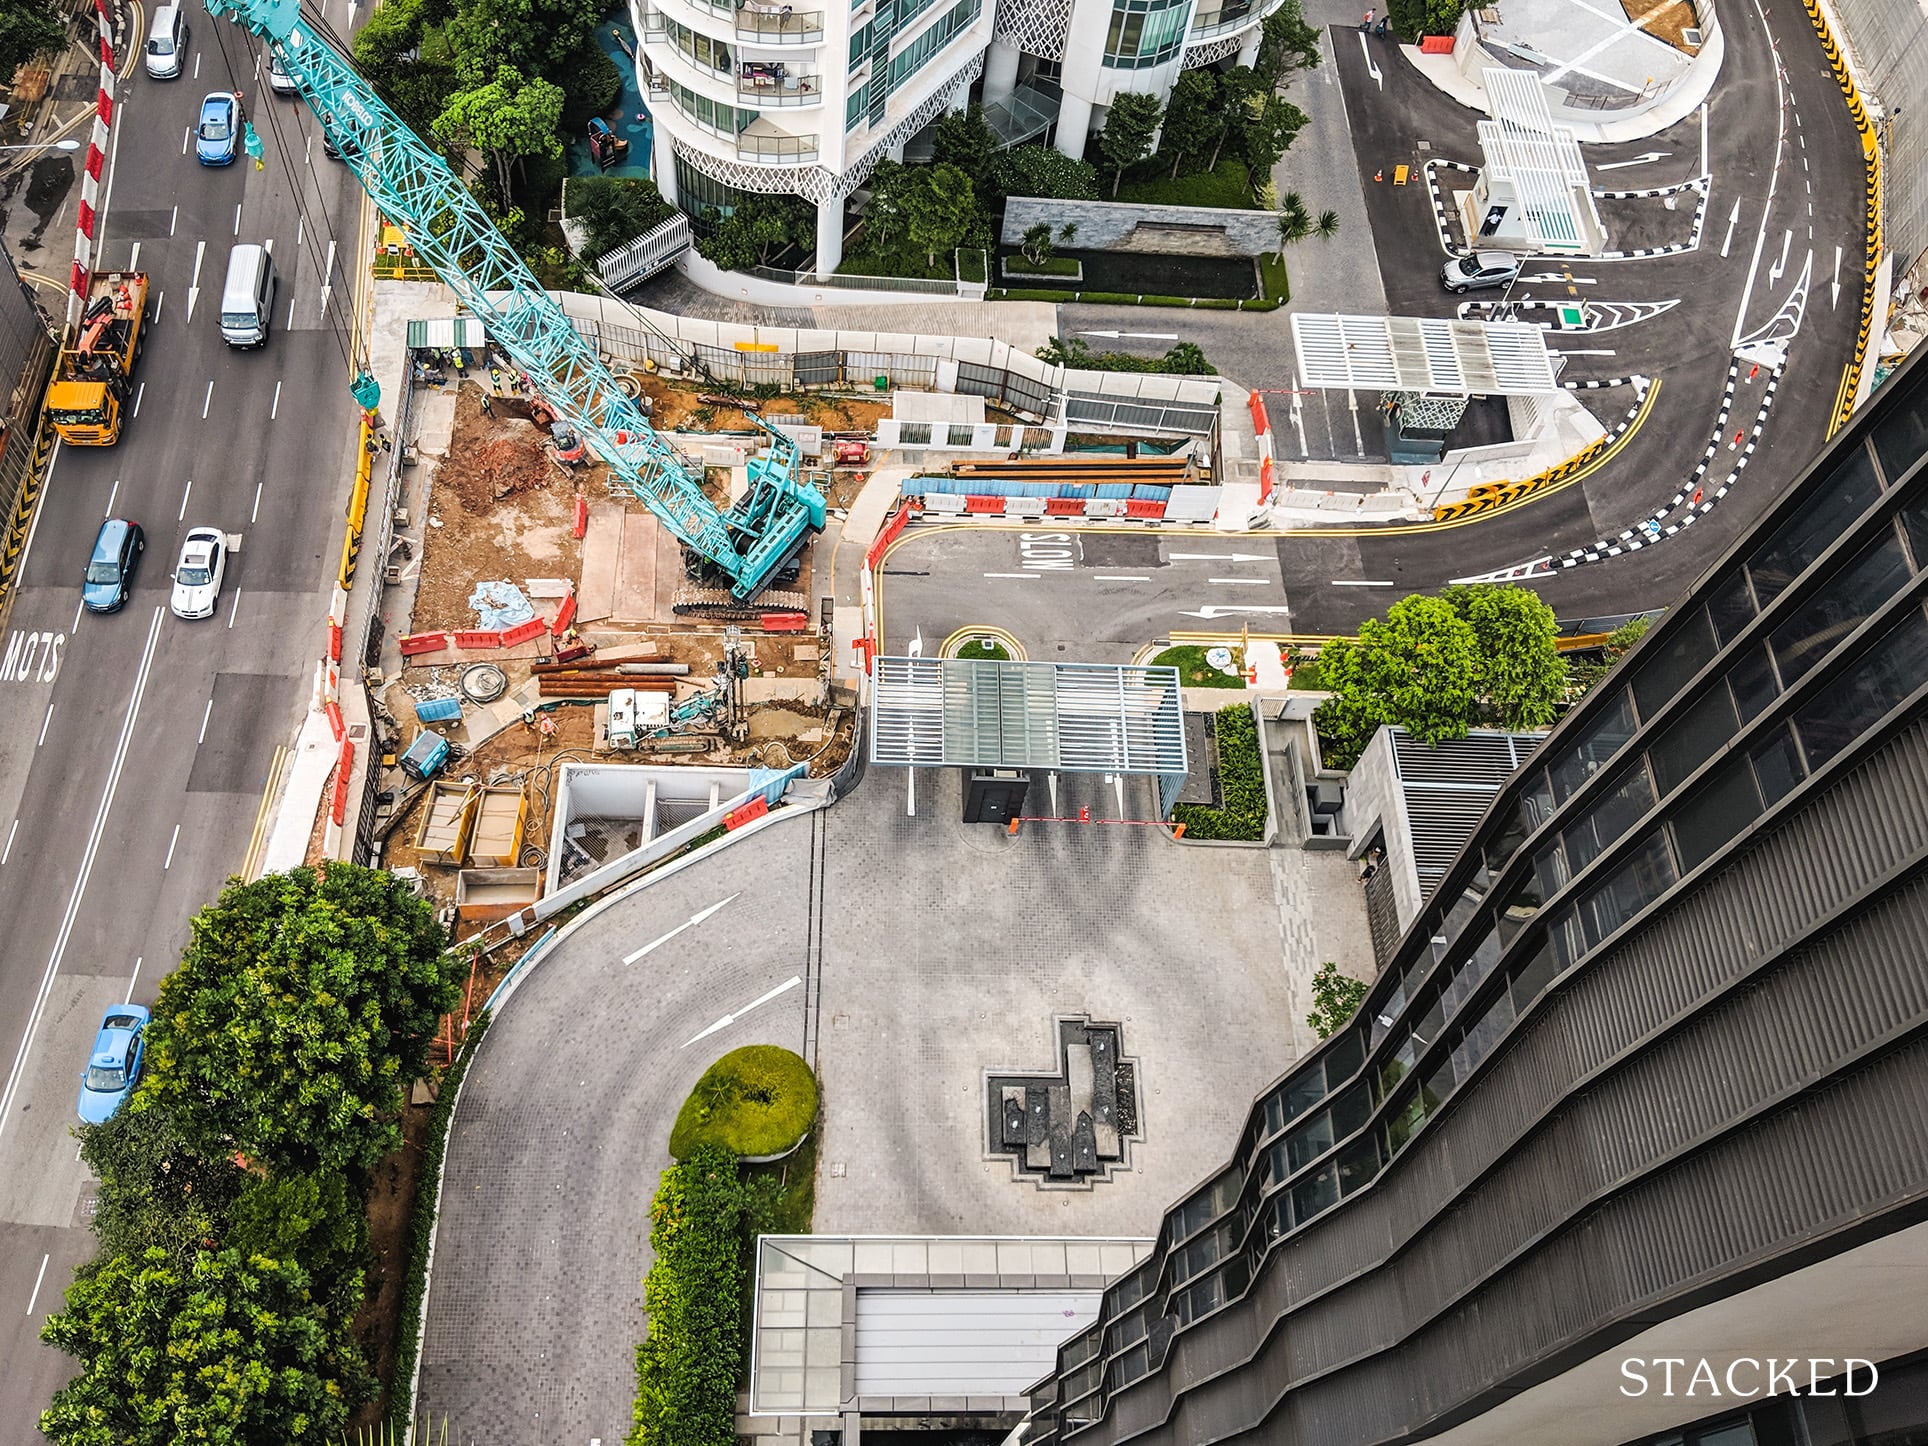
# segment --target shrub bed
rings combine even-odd
[[[651,1205],[650,1245],[655,1258],[644,1284],[648,1332],[637,1348],[638,1389],[628,1446],[681,1446],[685,1443],[727,1443],[733,1439],[736,1392],[742,1359],[741,1304],[745,1277],[741,1228],[745,1197],[735,1155],[718,1145],[702,1144],[664,1174]]]
[[[1254,714],[1249,706],[1241,703],[1219,710],[1215,717],[1221,803],[1217,808],[1191,804],[1175,805],[1173,820],[1185,824],[1187,838],[1218,840],[1262,841],[1267,820],[1267,807],[1263,776],[1263,762]]]
[[[1179,670],[1181,684],[1186,687],[1211,687],[1233,689],[1242,689],[1245,685],[1242,674],[1226,674],[1206,662],[1207,648],[1196,645],[1181,645],[1167,648],[1150,659],[1150,666],[1172,666]],[[1238,652],[1234,649],[1235,660]]]
[[[486,1009],[472,1021],[457,1059],[442,1075],[423,1147],[422,1169],[409,1219],[408,1255],[403,1284],[395,1363],[387,1399],[387,1418],[393,1430],[404,1430],[412,1417],[414,1372],[418,1352],[423,1297],[427,1287],[429,1257],[434,1231],[448,1130],[460,1084],[488,1026],[490,1017]]]
[[[815,1120],[818,1106],[818,1085],[808,1065],[795,1053],[777,1046],[755,1045],[733,1050],[714,1063],[698,1081],[679,1112],[668,1143],[671,1156],[686,1159],[701,1145],[718,1145],[741,1157],[776,1155],[798,1144]]]

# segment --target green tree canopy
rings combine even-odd
[[[1357,640],[1328,645],[1319,656],[1322,683],[1332,694],[1313,715],[1322,741],[1340,768],[1355,763],[1380,725],[1397,725],[1429,745],[1466,735],[1476,711],[1480,663],[1476,632],[1446,599],[1414,594],[1391,606],[1384,620],[1369,619],[1360,627]]]
[[[445,145],[473,147],[483,152],[493,164],[498,185],[505,199],[510,191],[510,162],[526,156],[560,157],[563,147],[558,132],[563,102],[562,89],[541,78],[526,79],[512,65],[501,64],[487,82],[453,93],[432,125],[434,137]]]
[[[1114,97],[1098,139],[1100,153],[1113,171],[1112,196],[1116,196],[1124,170],[1147,156],[1163,115],[1163,107],[1154,95],[1124,91]]]
[[[966,111],[948,113],[937,122],[933,134],[933,159],[935,164],[952,166],[967,176],[981,201],[988,202],[998,186],[998,164],[1002,149],[999,139],[984,119],[981,105],[970,105]]]
[[[984,219],[969,179],[959,168],[941,163],[917,171],[918,182],[904,196],[905,235],[913,247],[925,253],[928,265],[935,267],[937,254],[962,246]]]
[[[41,1338],[76,1358],[80,1373],[56,1393],[39,1426],[58,1446],[174,1446],[185,1441],[211,1446],[251,1446],[263,1442],[320,1446],[340,1440],[352,1407],[373,1394],[373,1382],[360,1365],[348,1318],[329,1318],[310,1297],[308,1274],[297,1266],[233,1250],[201,1253],[184,1269],[157,1247],[137,1256],[113,1255],[80,1276],[67,1292],[65,1308],[47,1319]]]
[[[814,241],[814,208],[799,198],[775,195],[756,195],[743,198],[727,217],[716,223],[710,236],[699,239],[698,253],[726,270],[744,270],[757,265],[768,265],[788,246],[809,247]]]
[[[1268,92],[1248,101],[1235,118],[1234,127],[1238,137],[1240,153],[1250,171],[1256,186],[1268,178],[1301,129],[1309,122],[1304,112],[1278,94]]]
[[[1322,1039],[1329,1038],[1346,1024],[1356,1013],[1368,989],[1366,982],[1341,973],[1335,962],[1327,961],[1319,966],[1311,981],[1313,1007],[1305,1022]]]
[[[579,65],[583,51],[594,43],[592,36],[604,10],[600,0],[458,0],[444,33],[455,58],[460,82],[465,89],[478,89],[488,84],[504,65],[558,84],[569,80]]]
[[[37,55],[59,51],[65,47],[67,36],[62,11],[47,0],[5,0],[0,5],[0,78],[10,77],[18,67]]]
[[[1177,176],[1184,161],[1200,157],[1219,144],[1224,134],[1228,119],[1224,106],[1217,73],[1207,66],[1181,72],[1172,90],[1160,137],[1160,154],[1171,156],[1171,178]]]
[[[568,218],[582,223],[587,233],[583,246],[584,255],[593,260],[636,238],[675,214],[675,208],[663,200],[654,183],[646,179],[605,176],[572,177],[564,184]]]
[[[1059,199],[1095,200],[1099,195],[1097,171],[1088,162],[1063,155],[1052,147],[1033,144],[1017,147],[1002,154],[996,166],[996,187],[1007,195]]]
[[[101,1185],[92,1226],[103,1254],[137,1256],[150,1247],[163,1249],[172,1265],[184,1270],[197,1254],[222,1242],[229,1210],[249,1178],[230,1156],[206,1153],[194,1140],[177,1104],[150,1098],[143,1108],[122,1108],[101,1125],[80,1127],[81,1155]]]
[[[1320,31],[1306,22],[1303,16],[1300,0],[1285,0],[1262,22],[1260,45],[1254,68],[1273,89],[1285,84],[1295,70],[1316,68],[1320,62]]]
[[[393,875],[344,863],[321,870],[303,868],[230,887],[194,917],[182,965],[162,982],[148,1032],[149,1072],[129,1108],[149,1108],[156,1101],[178,1108],[183,1130],[210,1154],[238,1150],[283,1172],[370,1166],[400,1143],[398,1116],[404,1084],[421,1074],[439,1018],[459,1000],[459,967],[442,954],[446,936],[427,903]]]
[[[1568,685],[1567,670],[1555,647],[1559,629],[1555,615],[1538,594],[1518,586],[1481,585],[1448,587],[1443,596],[1474,629],[1479,657],[1478,691],[1503,726],[1514,729],[1542,728],[1552,722]]]
[[[1425,35],[1449,35],[1454,32],[1464,5],[1462,0],[1388,0],[1387,13],[1393,28],[1401,39],[1412,42]]]

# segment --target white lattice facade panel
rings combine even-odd
[[[796,195],[815,203],[847,192],[850,187],[839,183],[841,179],[819,166],[772,167],[725,159],[679,138],[673,141],[676,158],[719,183],[750,193]]]
[[[1072,0],[999,0],[993,32],[997,38],[1007,40],[1026,53],[1044,59],[1061,59],[1064,55],[1072,9]]]
[[[1245,38],[1245,32],[1218,37],[1190,46],[1185,50],[1181,63],[1181,69],[1197,69],[1234,54],[1241,49]]]

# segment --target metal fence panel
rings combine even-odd
[[[927,388],[935,385],[937,358],[909,354],[848,351],[844,353],[846,375],[853,384],[861,385],[880,375],[888,377],[891,386]]]
[[[791,359],[797,385],[803,387],[836,385],[841,379],[841,354],[836,350],[796,353]]]

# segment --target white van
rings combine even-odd
[[[222,337],[233,347],[258,347],[268,339],[277,288],[277,278],[272,256],[263,246],[249,243],[233,247],[222,292],[219,320]]]
[[[154,11],[151,31],[145,47],[144,62],[147,75],[156,79],[174,79],[181,75],[188,33],[184,7],[178,4],[165,4]]]

